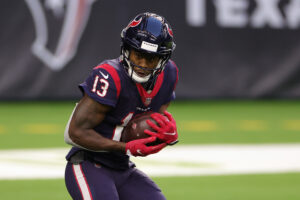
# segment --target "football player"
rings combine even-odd
[[[176,144],[178,137],[175,120],[166,110],[171,101],[176,97],[174,92],[178,77],[178,70],[174,62],[170,60],[171,55],[175,48],[172,29],[164,17],[151,13],[143,13],[136,16],[121,32],[121,54],[119,58],[105,61],[94,67],[90,75],[79,87],[83,93],[83,97],[76,106],[67,125],[65,133],[65,141],[73,146],[66,157],[68,161],[65,173],[66,186],[73,199],[96,200],[164,200],[165,198],[158,186],[146,175],[136,168],[134,164],[129,160],[129,156],[145,156],[156,153],[167,145]],[[156,112],[150,116],[156,121],[158,125],[148,122],[155,131],[144,131],[150,136],[145,139],[138,139],[125,143],[120,141],[122,131],[131,118],[136,115],[148,111]],[[153,146],[146,146],[158,138],[164,142]]]

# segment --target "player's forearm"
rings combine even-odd
[[[86,149],[93,151],[110,151],[121,152],[125,153],[125,143],[111,140],[102,136],[92,129],[80,129],[76,130],[71,130],[69,133],[70,139],[76,144]]]
[[[159,112],[159,113],[163,114],[164,112],[164,110],[165,112],[170,104],[170,102],[169,102],[165,104],[160,107]]]

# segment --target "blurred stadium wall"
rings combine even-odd
[[[178,1],[170,0],[108,0],[2,0],[0,8],[0,100],[72,99],[77,98],[81,95],[75,85],[82,82],[94,66],[104,59],[118,57],[120,50],[120,31],[136,14],[147,11],[157,13],[166,17],[172,26],[175,37],[177,48],[173,56],[180,70],[180,79],[177,89],[177,97],[182,99],[245,98],[300,98],[300,0],[182,0]]]

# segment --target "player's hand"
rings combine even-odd
[[[158,125],[149,120],[146,121],[149,126],[157,132],[155,132],[151,131],[146,129],[144,132],[149,135],[151,136],[155,136],[156,137],[167,144],[170,145],[176,144],[178,141],[178,135],[175,121],[171,114],[168,112],[166,111],[164,112],[165,116],[164,116],[161,114],[158,113],[154,113],[150,116],[157,122]]]
[[[153,154],[158,152],[166,146],[165,142],[154,146],[147,146],[146,144],[153,142],[156,140],[156,137],[148,137],[148,138],[133,140],[127,143],[126,144],[125,151],[126,149],[126,154],[130,156],[132,155],[135,156],[146,156],[150,154]]]

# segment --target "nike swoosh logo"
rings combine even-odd
[[[166,135],[175,135],[177,133],[175,132],[171,133],[163,133]]]
[[[141,154],[139,155],[143,155],[145,154],[141,153],[140,149],[137,149],[137,153]]]
[[[109,78],[109,74],[104,74],[104,73],[100,71],[100,74],[106,79],[108,79]]]

